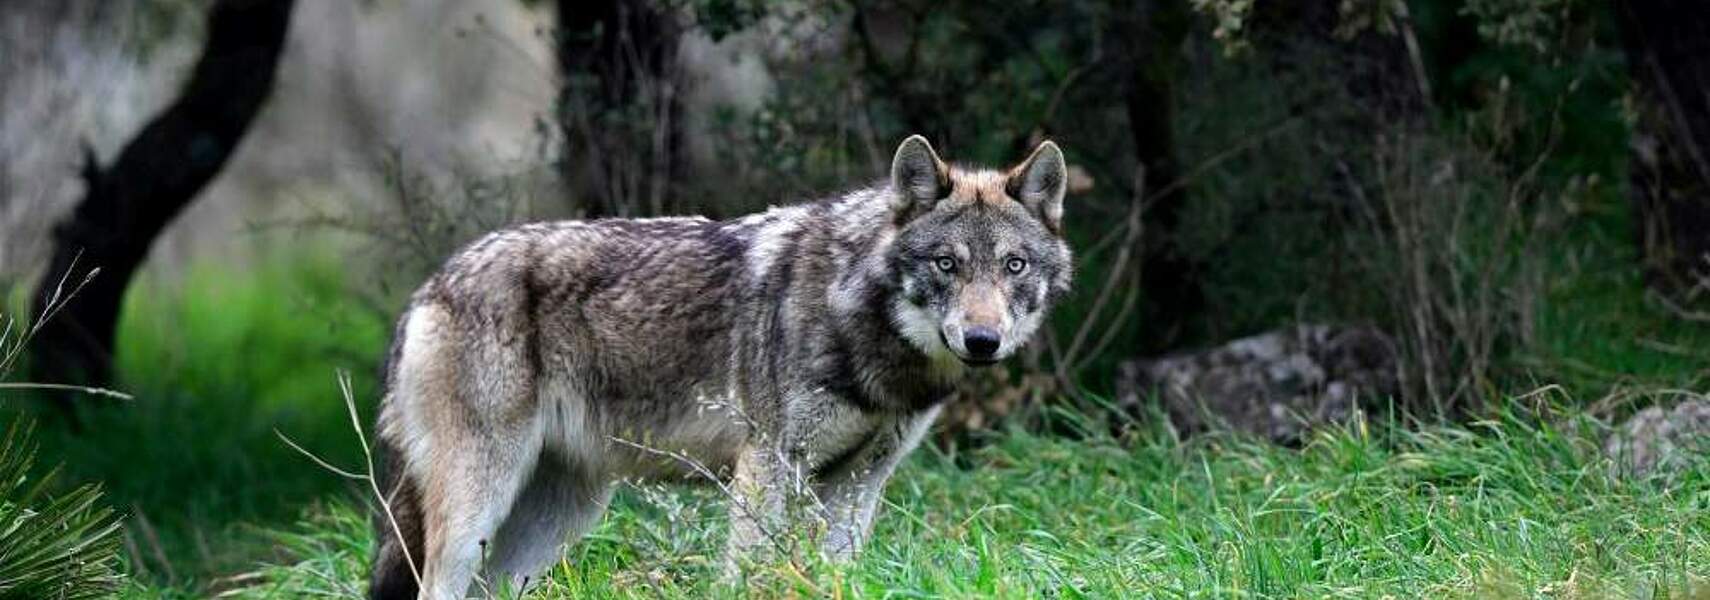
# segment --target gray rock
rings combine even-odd
[[[1189,432],[1225,427],[1283,443],[1298,443],[1312,427],[1347,422],[1364,401],[1381,402],[1396,393],[1398,385],[1396,344],[1388,335],[1368,327],[1303,324],[1233,341],[1215,348],[1120,364],[1117,383],[1117,405],[1136,412],[1156,393],[1176,428]]]
[[[1704,459],[1710,452],[1710,401],[1695,399],[1677,404],[1670,409],[1654,406],[1642,410],[1630,418],[1605,440],[1604,451],[1611,459],[1612,474],[1642,477],[1654,474],[1665,475]]]

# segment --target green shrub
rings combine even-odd
[[[0,599],[31,599],[50,598],[73,599],[102,597],[112,592],[121,579],[117,573],[120,519],[101,502],[101,491],[98,485],[86,484],[56,494],[54,472],[38,477],[32,476],[36,448],[32,442],[29,429],[20,419],[13,422],[0,442]]]

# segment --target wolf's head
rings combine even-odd
[[[893,160],[890,185],[891,211],[899,227],[889,258],[899,291],[891,313],[904,337],[929,356],[977,365],[991,364],[1010,356],[1033,336],[1051,304],[1068,290],[1071,277],[1071,254],[1062,236],[1063,201],[1067,184],[1066,162],[1060,149],[1050,141],[1040,144],[1025,161],[1007,171],[965,169],[945,164],[922,136],[911,136],[900,145]]]

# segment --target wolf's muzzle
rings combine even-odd
[[[1001,346],[1001,334],[993,328],[980,326],[968,329],[964,336],[964,345],[970,358],[977,360],[989,360],[993,359]]]

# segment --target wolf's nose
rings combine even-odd
[[[995,355],[1001,344],[1000,334],[994,329],[987,327],[973,327],[966,332],[964,340],[965,346],[970,355],[975,358],[989,358]]]

